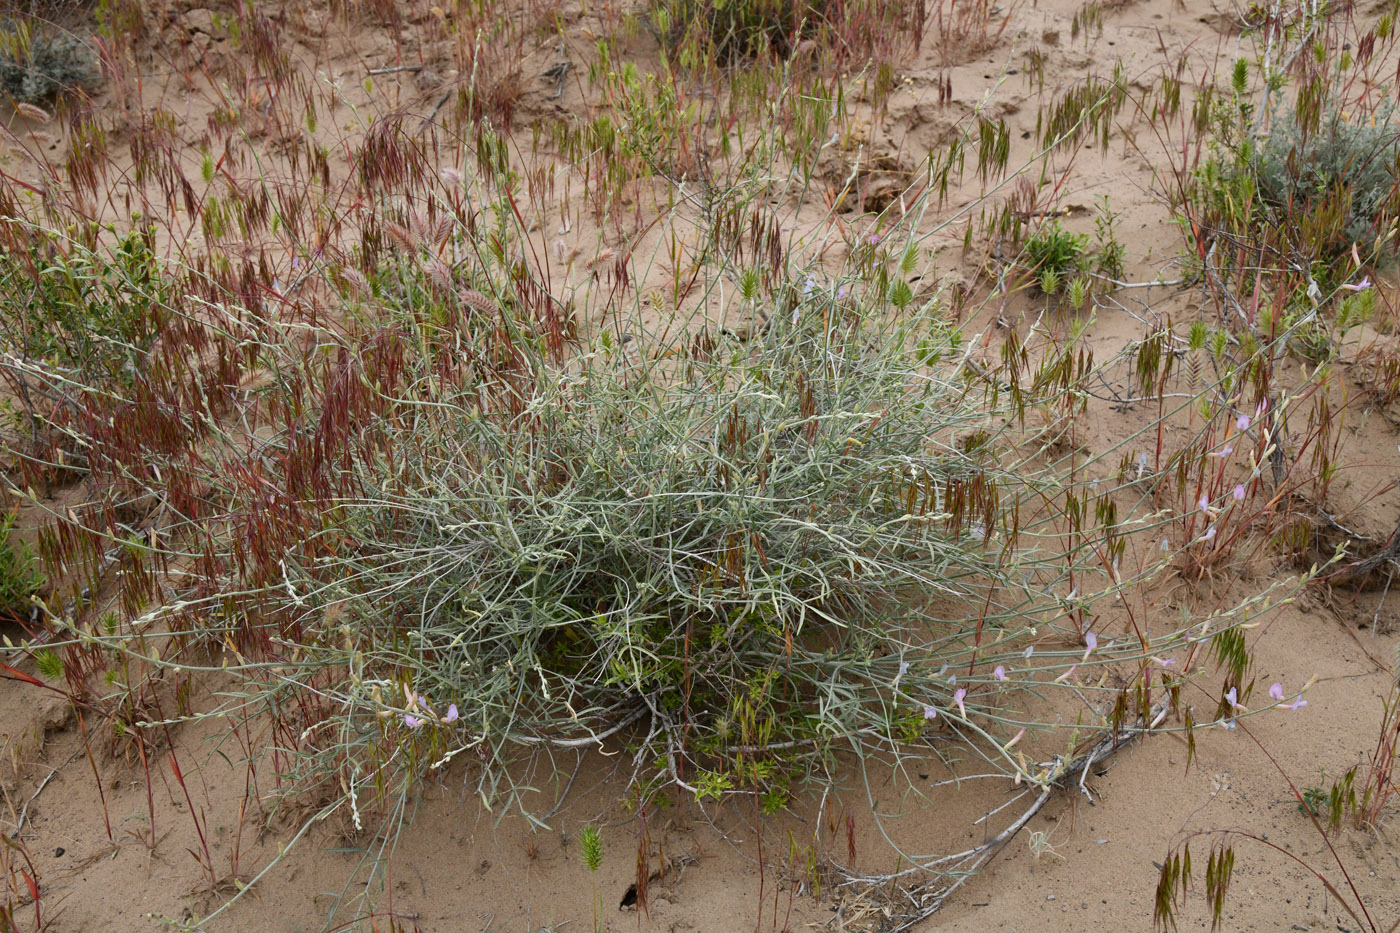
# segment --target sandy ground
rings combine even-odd
[[[914,853],[951,851],[985,840],[1004,816],[980,819],[1007,799],[1006,781],[910,792],[889,774],[844,772],[830,793],[813,790],[777,819],[759,821],[737,804],[703,808],[679,798],[644,815],[657,869],[646,914],[626,904],[643,817],[619,803],[626,775],[613,748],[533,762],[530,776],[544,811],[570,786],[547,830],[532,831],[519,814],[487,812],[467,788],[465,767],[448,771],[407,807],[403,832],[390,841],[365,838],[340,818],[312,825],[244,898],[207,929],[311,932],[355,917],[354,884],[366,878],[365,852],[392,851],[375,929],[389,929],[388,913],[405,929],[525,933],[589,928],[620,931],[873,930],[885,919],[880,899],[792,861],[800,845],[863,872],[898,870],[892,839]],[[1400,862],[1385,825],[1365,831],[1347,826],[1325,841],[1299,813],[1284,774],[1300,787],[1325,784],[1364,760],[1374,743],[1398,640],[1392,630],[1400,600],[1338,592],[1309,596],[1276,611],[1249,633],[1257,682],[1299,686],[1315,677],[1306,708],[1248,720],[1241,729],[1200,732],[1193,763],[1180,736],[1156,736],[1127,746],[1085,779],[1090,795],[1062,795],[919,930],[1149,930],[1158,868],[1173,843],[1192,831],[1238,827],[1279,848],[1244,841],[1222,927],[1231,930],[1356,930],[1295,856],[1342,884],[1339,860],[1381,929],[1400,918]],[[131,746],[97,740],[87,754],[80,724],[61,697],[13,680],[0,681],[7,820],[17,823],[42,884],[43,924],[52,931],[141,931],[207,914],[291,845],[302,814],[280,814],[264,829],[247,791],[240,747],[266,737],[230,737],[219,720],[185,724],[174,732],[179,762],[223,877],[204,878],[192,853],[200,844],[166,750],[145,769]],[[990,107],[1012,130],[1012,165],[1029,153],[1039,101],[1121,58],[1130,80],[1150,83],[1165,61],[1185,60],[1187,76],[1218,70],[1240,53],[1234,11],[1199,0],[1142,0],[1102,10],[1103,26],[1072,37],[1077,2],[1019,4],[997,43],[972,61],[945,61],[933,42],[898,72],[899,86],[863,150],[832,151],[823,171],[841,178],[864,159],[865,197],[885,202],[959,120],[995,88]],[[1121,217],[1130,282],[1169,276],[1182,240],[1159,195],[1171,132],[1139,119],[1131,136],[1082,150],[1066,175],[1060,200],[1072,228],[1090,231],[1093,199],[1106,194]],[[425,112],[460,75],[407,73],[386,77],[372,93],[357,86],[366,66],[395,60],[391,39],[368,27],[319,45],[295,44],[294,61],[345,81],[347,101],[368,108],[387,100]],[[1392,491],[1356,514],[1349,507],[1400,471],[1394,422],[1355,403],[1347,430],[1338,514],[1382,539],[1395,526],[1400,500]],[[1106,359],[1142,335],[1145,320],[1189,320],[1204,304],[1199,290],[1128,289],[1094,312],[1088,341]],[[561,54],[586,63],[590,20],[574,11],[562,46],[543,40],[526,51],[514,138],[524,147],[534,120],[584,109],[582,85],[567,82],[557,101],[541,73]],[[169,56],[203,64],[211,83],[238,72],[236,54],[219,35],[214,10],[176,6],[151,42]],[[1144,597],[1149,613],[1206,613],[1230,592],[1257,591],[1296,572],[1265,557],[1189,586],[1179,584]],[[210,115],[209,85],[183,89],[153,56],[142,88],[127,93],[141,105],[157,100],[193,127]],[[1089,448],[1133,431],[1151,413],[1094,398],[1084,419]],[[624,239],[582,222],[566,234],[544,236],[545,249],[596,257]],[[971,327],[1022,326],[1037,312],[1023,294],[983,310]],[[978,269],[961,255],[963,227],[953,224],[934,238],[947,269],[974,281]],[[575,836],[590,821],[602,827],[606,857],[595,876],[582,866]],[[67,128],[33,126],[6,112],[12,132],[46,132],[55,161],[65,152]],[[3,166],[7,179],[43,174],[12,147]],[[1182,928],[1206,929],[1210,919],[1199,897],[1184,907]],[[1027,82],[1028,49],[1044,51],[1044,89]],[[207,709],[220,683],[211,678],[191,702]],[[633,48],[639,62],[655,60],[656,49],[644,35]],[[916,778],[935,783],[950,775],[935,761]],[[308,36],[328,18],[322,11],[304,10]],[[980,192],[957,191],[945,213],[950,215]],[[947,77],[953,101],[940,105],[935,86]],[[331,153],[330,172],[346,173],[344,153]],[[16,912],[19,922],[33,924],[32,904]],[[802,210],[788,206],[795,225],[809,222]],[[1379,7],[1361,6],[1357,17],[1377,17]],[[1209,841],[1193,849],[1203,866]]]

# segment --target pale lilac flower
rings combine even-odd
[[[1237,430],[1242,432],[1248,430],[1251,423],[1250,417],[1246,414],[1240,414],[1236,421],[1236,426]]]
[[[1308,701],[1300,696],[1292,704],[1283,704],[1282,708],[1288,709],[1294,711],[1308,705]]]
[[[1086,645],[1086,649],[1083,656],[1083,660],[1087,660],[1089,656],[1098,646],[1098,635],[1091,631],[1085,634],[1084,639]]]
[[[403,717],[404,724],[410,728],[417,729],[423,724],[423,720],[420,718],[411,714],[406,713]]]
[[[1343,284],[1341,288],[1356,292],[1364,291],[1372,286],[1369,276],[1365,276],[1362,281],[1356,284]]]
[[[923,716],[927,721],[931,721],[937,719],[938,715],[937,709],[932,704],[924,707]]]
[[[1237,501],[1242,501],[1245,497],[1246,491],[1244,485],[1241,484],[1237,484],[1232,491],[1233,498]]]
[[[1004,665],[997,665],[993,671],[994,678],[999,681],[1005,681],[1007,678],[1005,667]]]
[[[1227,456],[1233,452],[1233,445],[1227,444],[1224,448],[1217,452],[1209,454],[1209,456],[1223,458]]]
[[[948,676],[948,685],[953,686],[957,684],[957,674],[952,674]]]
[[[869,243],[873,246],[878,244],[880,240],[880,236],[878,232],[876,233],[872,233],[869,238]]]
[[[1269,687],[1269,695],[1276,701],[1281,701],[1284,695],[1284,691],[1281,683],[1275,682]]]
[[[1026,648],[1023,654],[1024,659],[1029,659],[1033,656],[1034,652],[1034,646],[1032,645]]]
[[[451,704],[450,703],[446,716],[442,718],[444,723],[451,723],[456,721],[459,717],[459,711],[457,705],[455,703]]]
[[[1225,698],[1233,710],[1243,710],[1244,708],[1241,704],[1237,702],[1238,699],[1237,688],[1231,687],[1225,694]]]
[[[837,294],[838,299],[843,299],[848,296],[849,291],[849,287],[844,284],[839,287]]]
[[[959,688],[953,695],[954,702],[958,707],[963,718],[966,719],[967,714],[964,701],[967,693],[966,688]]]
[[[1209,497],[1206,495],[1202,495],[1199,500],[1198,503],[1199,510],[1203,513],[1209,513]]]
[[[1169,543],[1168,538],[1164,536],[1161,542],[1160,546],[1162,553],[1167,553],[1169,550]]]
[[[1153,656],[1152,660],[1154,661],[1164,668],[1176,666],[1178,660],[1174,657],[1171,657],[1164,659]]]
[[[1203,540],[1209,541],[1213,539],[1216,535],[1216,529],[1213,527],[1209,527],[1203,536]]]
[[[896,679],[901,678],[908,672],[910,665],[908,661],[900,661],[898,674]]]
[[[803,292],[804,295],[810,295],[816,284],[815,279],[809,276],[806,280],[804,285]]]

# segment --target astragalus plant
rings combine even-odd
[[[353,781],[369,781],[393,748],[427,768],[470,750],[488,799],[502,792],[510,750],[546,744],[581,747],[626,730],[640,775],[705,796],[757,790],[779,805],[786,786],[839,749],[889,750],[916,739],[942,715],[963,720],[973,702],[946,666],[972,662],[976,640],[991,649],[1043,600],[1021,583],[1034,569],[1011,528],[1026,481],[1001,469],[983,393],[954,378],[957,354],[928,327],[890,326],[854,301],[810,284],[771,295],[771,326],[749,341],[695,331],[673,346],[645,336],[623,343],[609,336],[552,366],[543,358],[508,389],[468,366],[445,378],[434,352],[413,355],[338,482],[320,536],[337,543],[285,562],[283,592],[305,649],[349,670],[334,704],[349,746],[325,750],[352,763]],[[399,346],[428,347],[438,339],[419,317],[400,315]],[[940,352],[954,362],[926,366]]]

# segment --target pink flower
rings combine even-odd
[[[964,701],[967,693],[966,688],[960,688],[953,694],[953,700],[958,707],[963,718],[966,719],[967,714]]]
[[[1090,631],[1084,635],[1084,641],[1086,645],[1086,649],[1083,656],[1083,660],[1087,660],[1090,654],[1097,648],[1098,642],[1098,637],[1095,632]]]
[[[997,665],[993,671],[994,678],[999,681],[1005,681],[1007,678],[1006,671],[1004,665]]]
[[[937,709],[933,705],[929,705],[924,708],[923,714],[925,719],[929,721],[937,719],[938,715]]]
[[[1283,688],[1281,683],[1275,682],[1270,686],[1269,691],[1270,697],[1277,701],[1282,701],[1284,694]]]
[[[1246,492],[1245,488],[1243,484],[1237,484],[1232,491],[1233,496],[1236,501],[1240,501],[1244,499]]]

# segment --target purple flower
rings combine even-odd
[[[960,688],[953,694],[953,700],[958,707],[963,718],[966,719],[966,710],[964,701],[967,693],[966,688]]]
[[[1294,711],[1308,705],[1308,701],[1300,696],[1292,704],[1283,704],[1283,708]]]
[[[848,286],[843,284],[839,288],[836,296],[840,299],[844,299],[849,292]]]
[[[1203,539],[1207,541],[1212,540],[1216,535],[1216,530],[1214,527],[1210,527],[1203,536]]]
[[[880,236],[878,232],[871,234],[869,238],[869,244],[873,246],[878,244],[880,240]]]
[[[1241,484],[1237,484],[1232,491],[1233,496],[1236,501],[1240,501],[1244,499],[1246,491],[1244,486]]]
[[[1154,656],[1153,660],[1164,668],[1174,666],[1178,663],[1176,657],[1171,657],[1164,659],[1158,658]]]
[[[1206,495],[1202,495],[1199,500],[1198,503],[1199,510],[1204,513],[1209,513],[1209,497]]]
[[[1098,646],[1098,635],[1091,631],[1084,634],[1084,641],[1086,645],[1086,649],[1083,656],[1083,660],[1087,660],[1089,656]]]
[[[1350,284],[1345,284],[1340,287],[1351,291],[1358,292],[1363,291],[1371,287],[1372,284],[1368,276],[1365,276],[1362,281],[1354,285]]]
[[[1209,454],[1209,456],[1224,458],[1233,452],[1233,445],[1228,444],[1219,451]]]
[[[1231,708],[1236,710],[1245,709],[1242,705],[1237,702],[1238,698],[1237,689],[1232,687],[1225,693],[1224,697],[1229,704]]]
[[[1004,665],[997,665],[993,671],[994,678],[999,681],[1005,681],[1007,678],[1005,667]]]
[[[937,719],[938,713],[937,709],[932,705],[924,706],[923,714],[925,719],[929,721]]]
[[[1270,697],[1277,701],[1282,701],[1284,694],[1283,688],[1281,683],[1275,682],[1270,686],[1269,691]]]
[[[1242,432],[1248,430],[1251,423],[1250,417],[1246,414],[1240,414],[1236,421],[1236,426],[1237,430]]]
[[[403,717],[404,724],[410,728],[417,729],[423,724],[423,720],[420,718],[411,714],[406,713]]]
[[[442,718],[444,723],[451,723],[456,721],[459,717],[459,711],[457,705],[455,703],[451,704],[450,703],[446,716]]]

